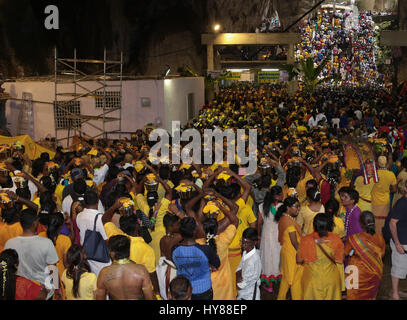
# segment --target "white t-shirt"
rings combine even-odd
[[[309,118],[308,122],[308,126],[311,128],[316,127],[318,125],[318,121],[312,117],[310,118]]]
[[[259,252],[255,247],[248,253],[244,251],[242,257],[241,261],[236,271],[242,270],[242,281],[237,284],[238,288],[238,293],[237,300],[253,300],[254,291],[257,285],[256,291],[255,300],[260,300],[260,290],[258,286],[260,285],[261,265],[261,260]]]
[[[13,249],[17,251],[19,258],[19,263],[17,273],[17,275],[24,277],[30,280],[38,282],[45,285],[49,274],[47,270],[48,265],[53,265],[57,263],[59,259],[54,245],[50,239],[38,236],[25,237],[20,236],[7,240],[4,249]],[[53,287],[51,291],[48,295],[49,299],[54,292]],[[51,280],[49,278],[47,282]]]
[[[340,123],[340,119],[338,118],[333,118],[332,121],[332,127],[336,127],[339,128]]]
[[[319,113],[316,117],[317,124],[319,121],[320,121],[325,119],[326,122],[326,116],[322,113]]]
[[[354,113],[358,119],[358,120],[362,120],[362,112],[360,110],[356,110]]]
[[[73,201],[73,197],[72,199],[71,195],[67,195],[69,196],[65,197],[62,203],[62,211],[63,213],[67,213],[70,217],[71,212],[71,208]],[[102,203],[99,199],[98,206],[98,208],[99,212],[103,214],[105,211]]]
[[[94,172],[93,176],[94,176],[93,180],[97,186],[102,183],[105,179],[106,176],[109,169],[109,166],[106,164],[104,164],[101,168],[95,169]]]

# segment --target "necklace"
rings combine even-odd
[[[123,259],[115,260],[113,262],[114,265],[121,265],[131,263],[133,263],[130,259],[126,258]]]
[[[349,234],[349,223],[350,217],[352,214],[357,205],[356,205],[350,210],[348,215],[345,215],[345,233],[347,237]]]
[[[296,221],[296,219],[288,214],[284,213],[283,216],[286,216],[292,219],[292,220]]]

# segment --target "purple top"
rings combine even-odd
[[[347,238],[352,235],[357,233],[364,232],[363,231],[360,225],[359,218],[361,214],[361,210],[357,205],[352,208],[353,209],[347,210],[346,208],[345,221],[345,233],[346,231],[345,237]]]
[[[69,228],[65,225],[67,224],[64,224],[61,229],[60,231],[60,235],[61,234],[68,236],[69,236],[70,232]]]

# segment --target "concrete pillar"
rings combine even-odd
[[[288,44],[287,59],[287,63],[290,64],[294,63],[295,61],[294,44]]]
[[[212,44],[208,44],[207,47],[207,69],[211,71],[214,70],[214,49]]]
[[[294,44],[288,44],[287,61],[288,64],[293,64],[295,61],[295,55],[294,48]],[[291,80],[293,81],[289,81],[288,84],[287,91],[290,96],[294,96],[298,88],[298,81],[296,80]]]
[[[7,126],[6,111],[6,100],[0,100],[0,132],[1,130],[3,135],[7,130]]]

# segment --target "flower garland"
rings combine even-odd
[[[352,214],[357,205],[353,205],[355,206],[350,210],[348,215],[345,215],[345,235],[348,236],[349,234],[349,223],[350,217]]]

